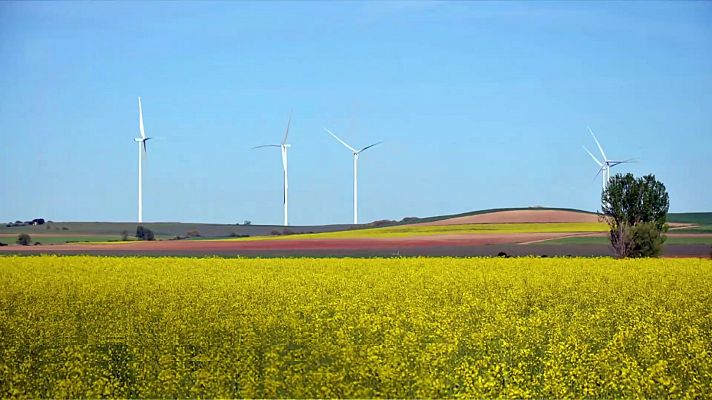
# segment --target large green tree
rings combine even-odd
[[[664,234],[668,228],[666,218],[669,207],[669,197],[664,184],[656,180],[654,175],[648,175],[636,179],[631,173],[624,175],[618,174],[611,178],[606,189],[602,192],[602,210],[604,218],[609,225],[611,243],[618,257],[643,257],[658,256],[662,249],[662,245],[666,239]]]

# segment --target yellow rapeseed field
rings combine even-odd
[[[517,223],[442,225],[427,226],[411,225],[402,225],[389,227],[358,229],[307,234],[299,234],[245,237],[241,238],[235,238],[213,239],[223,241],[283,240],[306,239],[316,239],[337,238],[341,239],[360,238],[393,238],[457,234],[510,234],[533,233],[564,233],[597,232],[608,232],[609,226],[604,222],[597,223]]]
[[[0,397],[46,398],[113,397],[150,398],[183,397],[422,397],[611,398],[710,397],[712,384],[712,261],[692,259],[668,260],[559,259],[409,258],[371,259],[272,259],[61,257],[0,257]]]

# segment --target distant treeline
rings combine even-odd
[[[46,223],[45,219],[41,218],[37,218],[29,221],[22,221],[18,220],[14,222],[10,222],[6,224],[6,227],[11,227],[32,226],[43,225]],[[48,221],[46,222],[50,222],[52,221]]]

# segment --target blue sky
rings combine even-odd
[[[142,97],[146,130],[152,137],[144,173],[144,220],[151,221],[281,223],[282,179],[279,151],[251,150],[251,146],[280,142],[290,110],[294,110],[290,140],[290,224],[349,223],[352,211],[352,162],[349,152],[322,130],[327,127],[357,147],[385,139],[385,143],[364,153],[360,160],[359,200],[361,221],[454,213],[488,208],[542,205],[596,210],[600,203],[600,179],[594,178],[598,168],[580,146],[596,148],[585,127],[593,128],[610,158],[637,158],[640,162],[613,169],[641,175],[653,172],[669,189],[672,211],[712,211],[712,2],[552,2],[456,3],[281,2],[176,3],[0,2],[0,221],[44,217],[54,220],[131,221],[136,219],[137,95]]]

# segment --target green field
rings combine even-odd
[[[575,244],[582,245],[603,245],[610,244],[608,237],[602,236],[582,236],[578,237],[569,237],[565,238],[548,240],[540,242],[541,244],[562,245],[571,245]],[[692,237],[674,237],[668,236],[664,244],[675,245],[702,244],[707,244],[712,245],[712,237],[708,236]]]
[[[42,244],[61,244],[75,242],[102,242],[117,241],[121,238],[116,236],[96,235],[68,235],[46,236],[31,235],[31,239],[33,243],[38,242]],[[0,236],[0,242],[8,244],[14,244],[18,238],[15,234],[11,236]]]
[[[72,257],[0,257],[0,396],[42,398],[238,398],[312,398],[316,397],[395,398],[703,398],[712,393],[712,261],[695,259],[614,260],[610,259],[482,259],[478,258],[300,259],[227,259]]]
[[[700,225],[712,225],[712,212],[698,212],[694,213],[668,213],[667,218],[667,222],[690,223]]]
[[[81,236],[97,241],[120,240],[122,231],[127,231],[130,236],[135,234],[137,223],[119,222],[50,222],[43,225],[35,226],[8,227],[0,224],[0,235],[10,235],[13,244],[19,233],[26,233],[33,236],[33,242],[40,238],[40,235],[53,235],[59,237],[65,237],[70,241],[81,240]],[[270,235],[273,230],[281,231],[285,228],[281,226],[257,225],[181,223],[162,222],[160,223],[143,223],[144,227],[151,229],[157,238],[163,240],[180,236],[185,238],[189,232],[196,232],[201,235],[200,238],[222,238],[239,235],[247,235],[251,236]],[[295,226],[288,228],[295,232],[319,232],[345,230],[353,227],[350,225],[325,225],[305,227]],[[0,240],[8,244],[5,237]]]
[[[671,232],[680,233],[691,233],[695,234],[712,233],[712,225],[699,225],[692,227],[679,229],[675,229]]]

